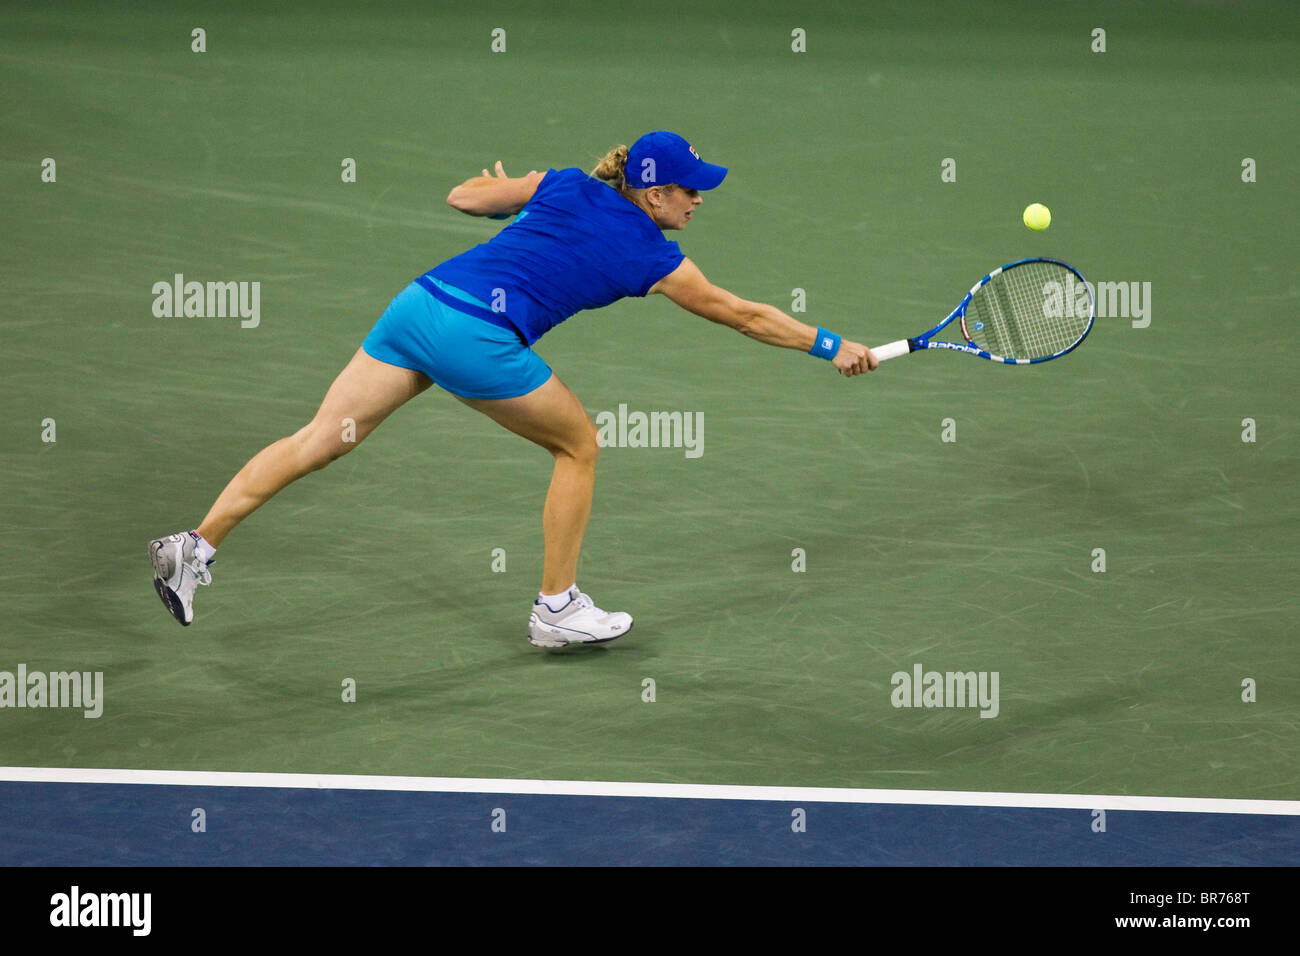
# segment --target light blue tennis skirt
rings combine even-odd
[[[512,398],[532,391],[550,379],[553,370],[513,330],[453,307],[447,299],[466,303],[466,308],[492,313],[488,305],[464,292],[430,277],[422,278],[443,293],[439,298],[416,280],[394,298],[361,345],[364,351],[375,359],[404,368],[420,371],[441,387],[458,396],[480,399]]]

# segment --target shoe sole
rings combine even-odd
[[[171,562],[162,552],[165,545],[161,543],[150,542],[150,555],[154,568],[155,575],[154,584],[156,592],[167,610],[182,626],[189,626],[191,622],[184,620],[184,608],[179,596],[176,592],[166,585],[165,581],[171,574],[173,569],[160,565],[160,562]]]
[[[587,641],[568,641],[540,642],[534,639],[530,632],[528,636],[528,642],[534,646],[553,651],[560,651],[600,645],[614,641],[630,633],[635,624],[628,626],[626,631],[607,638],[596,639]]]
[[[161,580],[155,579],[154,584],[157,592],[165,607],[182,626],[189,626],[190,622],[184,621],[184,609],[178,595]]]

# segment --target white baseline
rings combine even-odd
[[[28,782],[281,788],[321,790],[356,790],[738,800],[808,803],[884,804],[1071,809],[1090,809],[1300,816],[1300,801],[1119,795],[755,786],[478,778],[115,769],[0,767],[0,782]]]

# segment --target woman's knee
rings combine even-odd
[[[565,440],[552,449],[553,454],[558,457],[563,456],[594,467],[600,452],[597,428],[588,417],[584,426],[577,429],[573,435],[567,436]]]
[[[290,437],[297,449],[300,464],[306,471],[317,471],[351,451],[361,439],[354,424],[344,420],[337,428],[315,420]]]

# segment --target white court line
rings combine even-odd
[[[476,778],[110,769],[0,767],[0,782],[26,782],[393,791],[660,798],[751,800],[802,803],[836,803],[1185,812],[1300,816],[1300,801],[1111,795],[748,786]]]

